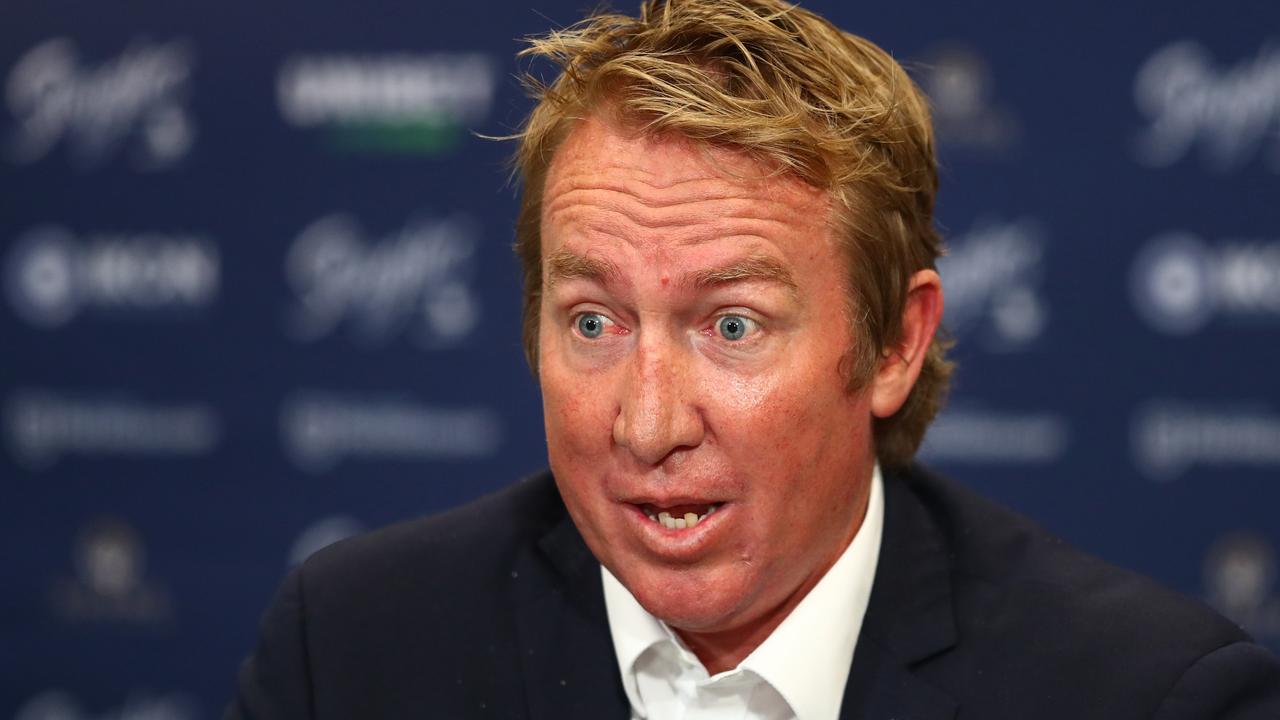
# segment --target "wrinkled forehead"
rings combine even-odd
[[[686,138],[626,132],[589,118],[568,138],[548,175],[542,210],[541,260],[544,285],[549,292],[563,281],[586,279],[603,286],[634,288],[649,281],[662,282],[663,292],[680,290],[698,296],[712,289],[734,286],[775,287],[794,299],[844,278],[830,226],[830,200],[828,194],[791,175],[779,173],[741,151],[712,147]]]
[[[625,122],[609,115],[593,114],[578,120],[555,151],[548,168],[543,191],[543,220],[559,206],[557,201],[567,193],[590,187],[609,189],[634,196],[638,202],[655,209],[731,198],[772,202],[800,209],[823,224],[831,217],[832,200],[830,191],[810,184],[773,161],[757,157],[742,149],[693,139],[675,132],[652,132],[635,122]]]

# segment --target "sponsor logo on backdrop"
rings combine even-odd
[[[5,94],[6,107],[13,121],[6,138],[6,156],[16,164],[29,164],[43,159],[62,143],[74,165],[87,171],[120,157],[139,170],[160,170],[170,167],[189,154],[195,138],[195,125],[187,104],[188,84],[193,67],[192,51],[186,42],[174,40],[163,44],[138,39],[116,57],[94,63],[83,62],[72,39],[60,36],[46,41],[25,52],[8,73]]]
[[[19,390],[9,397],[4,408],[4,435],[12,455],[18,463],[31,469],[46,469],[67,455],[171,457],[203,457],[213,452],[219,440],[220,424],[213,408],[206,404],[159,404],[118,397],[75,397],[36,390]]]
[[[4,290],[15,313],[29,324],[42,328],[55,328],[64,325],[86,310],[111,314],[185,314],[206,308],[216,301],[220,287],[220,264],[217,246],[207,239],[196,235],[152,232],[111,233],[101,232],[77,236],[61,226],[46,225],[34,227],[17,238],[7,257]]]
[[[916,74],[922,88],[930,100],[935,130],[943,149],[954,147],[993,153],[1006,151],[1018,145],[1023,137],[1022,123],[1014,113],[995,98],[993,73],[984,57],[973,48],[953,45],[939,49],[927,55]]]
[[[56,614],[65,620],[75,622],[113,622],[143,625],[157,625],[171,622],[174,614],[172,599],[168,590],[145,576],[145,548],[140,535],[134,527],[116,518],[102,518],[91,522],[81,529],[74,547],[75,576],[55,581],[50,595]]]
[[[1258,640],[1274,647],[1280,644],[1280,595],[1276,591],[1276,558],[1273,546],[1260,534],[1241,531],[1224,536],[1208,550],[1204,563],[1205,599],[1227,617],[1239,624]]]
[[[457,345],[467,337],[480,321],[479,297],[472,286],[479,231],[469,219],[459,216],[442,219],[418,219],[383,237],[372,239],[352,216],[337,214],[323,217],[304,229],[290,248],[285,265],[286,278],[298,300],[288,316],[288,331],[299,341],[314,341],[331,335],[343,328],[360,343],[378,346],[404,334],[422,348],[433,349]]]
[[[143,690],[130,692],[119,706],[104,709],[99,712],[88,711],[82,703],[70,692],[59,689],[50,689],[38,694],[19,707],[14,720],[195,720],[201,716],[194,698],[182,693],[160,694]]]
[[[497,76],[497,63],[487,53],[424,54],[397,53],[378,55],[331,54],[294,56],[282,65],[277,76],[277,101],[282,118],[293,127],[320,130],[334,149],[359,152],[434,153],[451,149],[464,138],[468,127],[486,118],[492,105]]]
[[[1239,169],[1260,158],[1274,171],[1280,171],[1280,46],[1265,43],[1254,57],[1228,65],[1218,65],[1204,46],[1190,39],[1169,44],[1155,51],[1137,71],[1133,92],[1137,107],[1150,124],[1139,134],[1135,149],[1137,161],[1152,167],[1166,167],[1181,161],[1198,145],[1201,161],[1211,170],[1223,172]]]
[[[299,565],[316,552],[336,542],[362,533],[365,529],[364,525],[354,517],[347,515],[335,515],[315,521],[301,532],[291,547],[289,554],[289,565]]]
[[[1143,246],[1135,257],[1131,271],[1131,293],[1137,314],[1153,329],[1171,335],[1191,335],[1201,330],[1218,317],[1238,324],[1261,323],[1269,325],[1280,324],[1280,240],[1244,239],[1225,239],[1210,243],[1190,232],[1172,231],[1154,237]]]
[[[286,400],[280,410],[280,429],[283,447],[290,458],[298,467],[311,472],[323,472],[348,459],[371,460],[387,459],[424,461],[477,459],[492,456],[502,444],[503,429],[499,414],[491,409],[477,406],[449,407],[426,405],[401,397],[343,396],[321,392],[301,392]]]
[[[1022,350],[1043,335],[1048,322],[1048,305],[1041,284],[1046,243],[1042,225],[1033,219],[1021,218],[1014,220],[987,219],[976,222],[968,232],[951,238],[948,244],[948,254],[939,260],[938,265],[946,293],[945,325],[956,337],[974,340],[986,350],[996,352]]]
[[[1071,440],[1070,426],[1063,416],[1047,412],[1020,412],[958,407],[952,407],[944,411],[930,427],[920,451],[922,459],[941,463],[968,463],[1020,465],[1053,463],[1065,456]]]
[[[1131,422],[1131,449],[1135,464],[1144,475],[1155,481],[1171,481],[1196,467],[1231,468],[1263,470],[1280,468],[1280,415],[1265,407],[1247,406],[1231,408],[1198,406],[1173,400],[1157,399],[1136,409]]]

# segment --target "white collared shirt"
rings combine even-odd
[[[653,720],[836,720],[876,570],[883,527],[884,507],[881,468],[874,466],[867,509],[858,533],[836,562],[784,620],[738,667],[710,677],[704,666],[667,625],[648,613],[607,569],[601,568],[606,608],[620,672],[634,718]]]

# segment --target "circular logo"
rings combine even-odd
[[[7,291],[11,304],[19,316],[35,326],[50,328],[62,325],[72,319],[78,309],[75,267],[76,244],[72,235],[60,227],[49,225],[32,229],[18,239],[9,257],[6,280]]]
[[[1172,335],[1189,335],[1201,330],[1214,314],[1216,297],[1212,283],[1212,259],[1203,242],[1190,233],[1170,233],[1153,238],[1136,256],[1131,275],[1131,289],[1136,312],[1154,329]]]

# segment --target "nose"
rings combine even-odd
[[[691,369],[679,350],[664,342],[647,342],[642,340],[633,351],[613,428],[613,437],[616,444],[627,449],[638,461],[650,466],[660,465],[673,453],[683,448],[694,448],[702,442],[705,431],[702,415],[694,396]]]

